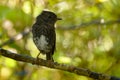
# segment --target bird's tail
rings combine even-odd
[[[54,62],[53,58],[53,54],[51,52],[46,54],[46,59]]]

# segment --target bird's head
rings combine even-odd
[[[37,21],[42,20],[47,23],[54,24],[57,20],[61,20],[61,18],[58,18],[56,14],[52,12],[48,11],[44,11],[39,15],[37,17]]]

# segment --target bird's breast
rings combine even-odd
[[[41,34],[40,39],[38,39],[38,45],[42,46],[40,47],[42,48],[46,47],[48,43],[46,40],[46,38],[43,34],[42,36]]]
[[[34,38],[34,41],[38,49],[41,51],[49,52],[49,48],[48,44],[47,39],[44,35],[42,35],[39,37]]]

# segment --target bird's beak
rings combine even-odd
[[[62,18],[57,18],[57,20],[62,20]]]

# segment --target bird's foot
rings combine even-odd
[[[35,64],[38,64],[39,62],[39,58],[37,57],[35,61]]]
[[[53,66],[53,62],[55,61],[51,60],[47,60],[48,62],[48,66],[51,67]]]
[[[35,63],[38,64],[39,62],[39,57],[40,53],[39,53],[36,58],[36,59]]]

